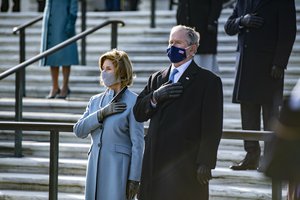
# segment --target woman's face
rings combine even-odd
[[[102,74],[101,74],[104,85],[116,91],[118,91],[119,90],[121,86],[121,82],[119,78],[118,80],[116,77],[116,69],[113,63],[110,59],[106,59],[103,63],[102,67]]]
[[[108,73],[114,73],[115,75],[115,67],[112,62],[111,60],[107,59],[103,62],[102,68],[101,66],[102,70],[103,71],[104,71]]]

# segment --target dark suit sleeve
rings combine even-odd
[[[238,16],[238,12],[237,12],[239,1],[240,0],[238,0],[232,14],[229,17],[224,26],[224,31],[225,29],[226,34],[231,35],[235,35],[239,33],[240,31],[240,24],[241,16]]]
[[[215,76],[210,81],[205,91],[203,103],[202,108],[203,108],[202,115],[201,128],[202,126],[201,135],[201,140],[198,152],[197,160],[197,164],[203,164],[211,168],[215,168],[216,164],[217,156],[217,152],[220,140],[222,135],[223,119],[223,96],[222,83],[219,77]]]
[[[151,75],[148,81],[148,83],[142,92],[141,92],[137,98],[135,105],[133,109],[134,114],[135,118],[138,122],[143,122],[149,120],[152,116],[155,111],[155,107],[154,109],[151,104],[151,99],[153,91],[153,87],[152,85],[153,79]]]
[[[274,57],[273,65],[281,66],[282,68],[286,68],[293,45],[295,40],[296,34],[296,19],[295,4],[294,0],[282,0],[280,6],[279,10],[278,23],[277,21],[279,29],[278,32],[278,38],[275,56]]]

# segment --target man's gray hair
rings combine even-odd
[[[187,37],[187,41],[188,45],[193,45],[193,44],[197,45],[197,47],[199,46],[200,36],[199,32],[196,31],[195,28],[190,27],[183,25],[176,25],[178,26],[174,26],[171,30],[171,32],[172,32],[180,30],[184,30],[186,33]]]

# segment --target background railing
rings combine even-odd
[[[49,184],[49,200],[57,200],[58,188],[58,169],[59,147],[59,133],[63,131],[64,132],[73,132],[73,124],[69,123],[55,123],[23,122],[10,122],[0,121],[0,130],[21,130],[44,131],[50,131],[50,149]],[[271,140],[274,133],[270,131],[256,131],[234,130],[223,130],[222,139],[252,140],[257,141],[262,141],[267,142]],[[281,181],[275,180],[272,179],[272,200],[282,200],[282,186]],[[149,127],[145,127],[145,133],[146,135]]]
[[[16,73],[16,77],[15,100],[15,121],[22,121],[23,103],[23,97],[24,91],[22,86],[23,80],[24,75],[22,73],[26,67],[35,62],[49,55],[54,53],[59,50],[80,39],[84,38],[94,32],[108,25],[111,25],[111,48],[117,48],[117,37],[118,33],[117,28],[120,23],[123,27],[126,24],[122,21],[116,20],[109,20],[101,24],[76,35],[73,37],[35,56],[5,71],[0,74],[0,80],[1,80],[14,73]],[[22,133],[18,130],[15,137],[15,143],[18,148],[15,148],[15,154],[20,157],[22,156],[21,147]]]

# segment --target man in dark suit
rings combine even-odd
[[[145,138],[145,148],[142,173],[140,195],[139,200],[207,200],[209,195],[208,192],[208,184],[211,177],[211,169],[216,167],[217,151],[222,132],[223,114],[223,95],[221,79],[213,73],[196,65],[192,58],[196,53],[199,42],[199,33],[189,27],[179,25],[172,28],[169,39],[169,46],[167,50],[167,54],[172,64],[167,68],[157,72],[150,76],[148,83],[144,89],[140,94],[134,107],[134,113],[136,120],[140,122],[150,120],[148,132]],[[172,73],[177,70],[177,74]]]
[[[195,27],[195,30],[200,33],[201,38],[199,47],[195,56],[194,55],[194,60],[198,66],[204,67],[214,72],[218,73],[219,71],[218,65],[216,57],[217,53],[217,43],[218,25],[218,21],[222,8],[223,0],[179,0],[178,5],[176,19],[177,17],[177,24],[186,25],[186,26]]]
[[[295,5],[294,0],[238,0],[232,14],[229,17],[225,25],[225,30],[228,35],[234,35],[238,34],[238,42],[237,69],[233,95],[233,103],[240,103],[242,125],[242,129],[247,130],[260,130],[260,114],[262,109],[264,130],[270,130],[270,120],[278,115],[279,107],[282,103],[284,76],[284,70],[286,69],[295,38],[296,30],[296,24]],[[236,165],[231,166],[231,169],[236,170],[257,169],[261,152],[259,142],[257,141],[244,141],[244,147],[247,153],[245,159]],[[269,148],[265,146],[265,150]]]

